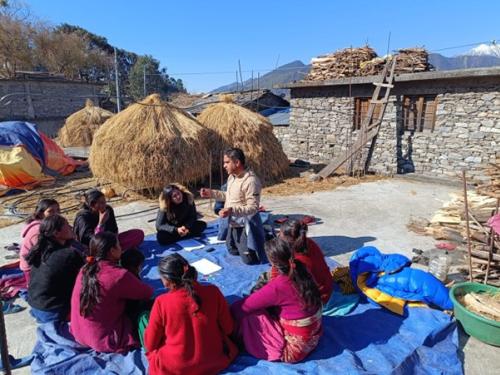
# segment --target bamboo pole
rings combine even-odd
[[[465,210],[466,226],[467,241],[467,245],[469,264],[469,281],[471,282],[473,281],[472,268],[471,241],[469,221],[469,215],[468,202],[467,191],[466,172],[464,169],[462,172],[463,181],[464,197]]]
[[[209,186],[210,192],[212,189],[212,154],[210,151],[209,156]],[[209,204],[209,209],[211,210],[213,209],[212,202],[212,195],[210,195]]]
[[[3,373],[7,375],[11,375],[11,367],[9,357],[8,349],[7,336],[4,317],[3,310],[3,301],[0,300],[0,351],[1,359],[3,367]]]
[[[495,244],[495,233],[493,229],[494,228],[490,228],[490,245],[488,255],[488,262],[487,266],[484,280],[484,284],[487,284],[489,276],[490,271],[490,267],[493,255],[493,251]],[[493,216],[497,214],[499,209],[500,199],[498,198],[497,197],[496,207]]]

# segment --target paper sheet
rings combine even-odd
[[[208,275],[218,271],[222,269],[220,266],[204,258],[202,259],[192,263],[191,264],[198,272],[204,275]]]
[[[216,236],[208,236],[207,238],[207,242],[211,245],[220,244],[227,242],[224,240],[218,240],[218,237]]]

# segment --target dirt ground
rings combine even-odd
[[[92,176],[88,169],[58,178],[54,184],[11,196],[0,198],[0,204],[4,211],[0,213],[0,228],[22,222],[34,209],[38,201],[43,198],[56,198],[61,206],[61,212],[68,218],[69,222],[73,222],[74,217],[79,209],[83,192],[92,188],[107,189],[111,188],[117,195],[108,199],[113,206],[125,204],[139,200],[155,203],[157,199],[137,193],[115,183],[100,181]],[[263,195],[272,196],[286,196],[305,193],[333,190],[339,187],[345,187],[355,185],[360,183],[381,180],[385,177],[368,175],[363,177],[336,176],[314,182],[310,181],[308,177],[299,177],[297,170],[290,169],[289,176],[281,182],[263,188]],[[214,217],[210,210],[204,210],[203,206],[208,206],[207,202],[197,199],[200,210],[210,217]]]

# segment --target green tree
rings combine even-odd
[[[128,94],[135,100],[139,100],[148,95],[153,93],[157,93],[164,97],[173,92],[185,91],[182,80],[176,80],[168,76],[165,68],[160,69],[158,60],[149,55],[140,56],[130,71],[129,76]]]

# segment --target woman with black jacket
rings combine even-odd
[[[82,208],[76,215],[74,223],[74,232],[78,241],[88,247],[91,239],[95,234],[103,232],[110,232],[118,235],[118,240],[123,251],[138,247],[144,241],[144,232],[139,229],[134,229],[119,233],[117,224],[113,209],[107,204],[106,199],[103,193],[96,189],[88,190],[84,195],[84,200]]]
[[[193,195],[183,186],[179,184],[170,184],[164,188],[159,198],[159,209],[156,222],[157,238],[158,242],[162,245],[166,245],[171,244],[186,238],[200,236],[206,227],[206,223],[202,221],[197,220],[197,213]]]
[[[28,302],[32,309],[31,314],[41,323],[67,319],[70,308],[71,295],[78,273],[84,262],[83,258],[79,252],[69,246],[74,237],[72,229],[65,218],[59,215],[54,215],[44,219],[41,223],[37,243],[31,249],[26,258],[27,262],[31,268],[28,290]]]

